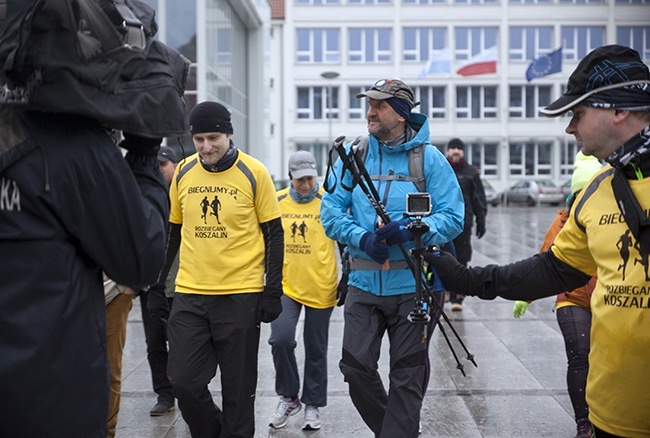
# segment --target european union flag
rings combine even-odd
[[[562,68],[562,46],[556,50],[552,52],[534,59],[529,66],[526,72],[526,77],[528,81],[530,81],[535,78],[546,76],[551,74],[561,72]]]

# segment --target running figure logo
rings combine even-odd
[[[625,272],[630,255],[630,251],[629,248],[633,246],[629,228],[625,232],[616,243],[616,246],[621,256],[622,262],[618,267],[618,271],[622,271],[622,281],[625,281]]]
[[[202,209],[202,213],[201,217],[204,221],[204,224],[207,224],[208,208],[209,206],[212,210],[210,213],[211,216],[215,216],[218,224],[221,224],[219,218],[219,212],[221,209],[221,203],[216,195],[215,196],[211,203],[206,195],[200,203]]]
[[[646,282],[650,280],[648,269],[649,267],[649,258],[650,254],[647,252],[647,248],[644,252],[639,241],[635,241],[634,248],[640,253],[640,258],[635,258],[634,265],[640,264],[644,267],[645,279]]]
[[[210,214],[215,216],[218,224],[221,224],[219,218],[219,213],[218,213],[221,209],[221,204],[219,200],[217,195],[216,194],[213,200],[210,205],[212,209],[212,211]]]
[[[295,243],[295,239],[297,231],[299,231],[299,237],[300,235],[303,239],[303,243],[306,243],[306,233],[308,229],[307,225],[303,219],[302,224],[298,225],[295,221],[290,225],[291,231],[291,237],[293,242]]]
[[[207,222],[207,211],[210,204],[206,195],[201,202],[200,204],[202,209],[202,213],[201,217],[204,221],[204,224],[208,223]]]

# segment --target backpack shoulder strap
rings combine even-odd
[[[409,164],[409,171],[410,175],[414,178],[413,182],[417,188],[419,192],[426,192],[426,180],[424,174],[424,152],[425,148],[424,145],[421,145],[408,151]]]

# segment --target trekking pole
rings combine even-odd
[[[349,154],[345,150],[344,146],[345,136],[339,136],[331,147],[337,151],[342,161],[343,167],[341,177],[341,186],[347,190],[352,191],[356,185],[360,187],[384,224],[389,224],[391,220],[371,179],[364,164],[356,154],[356,147],[362,138],[358,136],[351,146]],[[409,320],[414,323],[421,323],[426,324],[430,319],[428,312],[428,302],[422,299],[421,288],[417,287],[418,283],[423,286],[429,297],[431,292],[426,283],[422,283],[422,270],[420,265],[419,275],[416,265],[411,257],[402,244],[397,244],[406,263],[416,279],[416,303],[414,309],[409,316]],[[464,350],[467,354],[467,358],[477,367],[474,357],[469,351],[453,326],[452,322],[444,312],[438,300],[434,300],[440,314],[450,327]],[[441,330],[450,348],[459,368],[464,375],[463,367],[458,358],[445,330]],[[343,176],[346,170],[350,170],[352,181],[350,188],[343,183]],[[420,247],[417,257],[420,263],[422,262],[421,252],[425,251],[421,247],[421,236],[428,231],[428,226],[425,231],[420,234]],[[423,334],[426,338],[426,329]],[[420,295],[418,298],[418,290],[420,290]],[[418,235],[414,234],[417,240]],[[426,225],[421,220],[420,223]]]

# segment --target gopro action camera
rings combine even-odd
[[[429,214],[431,210],[431,201],[430,194],[425,192],[420,192],[416,193],[411,193],[407,194],[406,199],[406,212],[408,216],[417,216],[421,217],[425,216]]]

